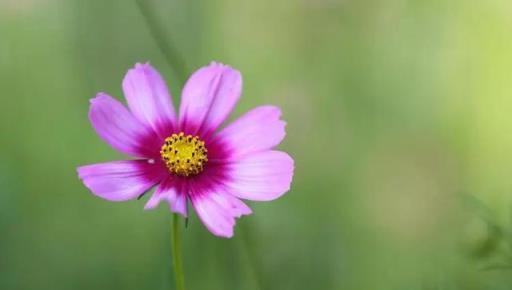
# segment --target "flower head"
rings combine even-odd
[[[104,93],[100,93],[91,100],[89,116],[92,125],[100,137],[116,150],[137,158],[133,160],[116,161],[83,166],[78,168],[78,175],[85,185],[96,195],[109,201],[123,201],[139,198],[152,188],[157,188],[145,205],[145,209],[153,209],[162,201],[169,202],[170,210],[187,217],[189,202],[206,227],[216,236],[232,237],[236,218],[250,214],[251,210],[241,199],[264,201],[276,199],[289,190],[293,175],[294,165],[293,159],[284,152],[272,150],[285,137],[285,122],[280,119],[280,109],[273,106],[260,106],[246,113],[232,123],[219,130],[220,126],[230,113],[241,95],[242,81],[240,73],[229,66],[213,63],[196,71],[186,83],[182,94],[178,117],[175,112],[167,86],[158,72],[150,64],[137,64],[126,73],[122,86],[129,109],[115,99]]]

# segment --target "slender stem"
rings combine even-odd
[[[178,52],[175,46],[173,46],[171,42],[167,40],[166,34],[162,26],[158,24],[154,10],[150,6],[150,0],[136,0],[137,5],[147,24],[151,34],[157,45],[159,49],[164,56],[166,60],[169,65],[174,71],[180,82],[183,84],[187,75],[187,71],[185,62],[183,58]]]
[[[174,274],[175,276],[176,290],[185,290],[183,269],[181,251],[181,245],[180,228],[179,221],[180,219],[178,214],[174,213],[173,212],[172,230],[171,241],[173,261]]]
[[[167,40],[164,29],[158,23],[154,11],[151,7],[150,0],[135,0],[139,9],[147,24],[151,34],[159,49],[164,56],[167,63],[174,71],[179,81],[183,84],[187,75],[187,71],[185,62],[182,56],[178,52],[171,42]],[[181,240],[179,222],[180,219],[178,214],[173,213],[171,241],[173,265],[176,286],[176,290],[185,290],[184,274],[183,269],[181,251]]]

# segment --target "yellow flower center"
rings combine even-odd
[[[182,176],[186,176],[195,175],[203,171],[203,167],[208,160],[207,157],[207,150],[204,145],[205,143],[196,136],[186,135],[182,132],[178,134],[173,134],[165,139],[165,142],[161,148],[160,154],[167,167],[171,173]]]

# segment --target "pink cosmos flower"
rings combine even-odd
[[[116,161],[83,166],[77,169],[80,179],[95,195],[110,201],[124,201],[142,197],[147,191],[156,186],[155,191],[145,205],[145,209],[153,209],[162,201],[168,202],[172,211],[187,217],[189,201],[209,231],[218,236],[232,237],[236,218],[250,214],[251,210],[241,199],[264,201],[276,199],[289,190],[294,170],[294,161],[289,155],[281,151],[271,150],[285,137],[285,122],[280,119],[281,113],[279,108],[272,106],[260,106],[248,112],[219,131],[220,126],[230,113],[240,97],[242,89],[242,80],[239,72],[228,66],[218,63],[213,63],[195,72],[186,83],[182,93],[179,115],[175,112],[168,89],[161,75],[150,64],[138,64],[128,71],[123,81],[122,86],[129,110],[117,100],[104,93],[100,93],[90,101],[89,119],[99,136],[114,149],[137,158],[133,160]]]

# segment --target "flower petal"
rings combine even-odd
[[[170,208],[172,212],[178,213],[187,218],[188,211],[187,206],[187,197],[185,192],[181,192],[173,185],[171,180],[167,180],[161,183],[155,192],[145,205],[144,209],[148,210],[156,208],[160,202],[160,201],[165,200],[169,203]]]
[[[249,207],[237,198],[227,193],[219,193],[216,191],[210,191],[199,194],[190,194],[191,198],[192,204],[199,217],[208,230],[217,236],[229,238],[233,236],[233,230],[235,223],[235,218],[239,218],[243,215],[247,215],[252,213]]]
[[[142,122],[149,125],[161,137],[165,138],[172,129],[172,127],[176,122],[176,118],[174,109],[169,91],[165,82],[161,75],[149,63],[143,64],[137,63],[134,68],[129,70],[123,80],[122,87],[130,109],[136,118]]]
[[[144,125],[137,120],[120,102],[104,93],[99,93],[96,97],[90,100],[89,118],[92,125],[101,138],[115,149],[119,151],[130,155],[142,157],[148,157],[152,155],[154,150],[149,143],[144,140],[151,139],[154,133]]]
[[[275,199],[279,197],[289,190],[293,175],[294,167],[294,160],[287,154],[280,151],[264,151],[262,152],[254,153],[247,156],[230,165],[230,171],[231,180],[226,183],[230,193],[240,198],[261,201],[266,201]]]
[[[137,197],[142,194],[156,184],[160,179],[154,164],[149,163],[145,160],[131,160],[127,161],[117,161],[88,165],[77,168],[78,175],[85,185],[88,188],[96,195],[107,200],[114,201],[126,201]]]
[[[248,112],[222,130],[217,136],[223,140],[229,148],[232,157],[238,157],[248,153],[252,153],[269,149],[279,144],[286,134],[285,129],[286,123],[280,119],[281,113],[280,108],[273,106],[260,106]]]
[[[240,96],[242,88],[242,79],[240,73],[228,66],[214,62],[208,66],[202,68],[197,71],[190,77],[185,86],[182,93],[179,116],[181,128],[186,130],[190,134],[198,134],[213,131],[222,123],[231,111],[238,100]]]

